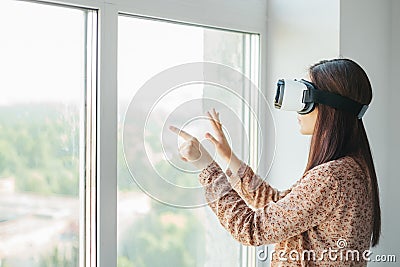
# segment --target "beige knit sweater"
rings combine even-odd
[[[366,266],[366,259],[372,255],[369,251],[373,219],[370,183],[368,177],[358,163],[352,157],[345,157],[316,166],[309,171],[287,191],[279,191],[273,188],[253,172],[251,168],[242,162],[237,174],[232,174],[229,169],[224,173],[218,164],[214,161],[200,173],[199,180],[204,187],[206,200],[224,228],[237,240],[244,245],[255,246],[276,243],[271,266]]]

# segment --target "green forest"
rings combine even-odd
[[[16,179],[16,191],[32,192],[44,195],[57,194],[77,196],[79,192],[79,116],[76,108],[54,105],[31,105],[0,106],[0,178],[6,178],[10,177]]]

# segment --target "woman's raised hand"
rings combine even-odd
[[[206,168],[213,160],[211,156],[207,151],[200,143],[197,139],[188,133],[173,126],[170,126],[169,129],[184,139],[185,141],[179,148],[179,152],[182,160],[190,162],[198,168],[201,169]]]
[[[179,152],[182,160],[190,162],[198,168],[202,169],[207,167],[213,160],[211,156],[207,151],[200,143],[197,139],[188,133],[173,126],[170,126],[169,129],[184,139],[185,141],[179,148]],[[217,152],[222,158],[228,162],[229,167],[232,171],[232,172],[236,173],[240,166],[241,162],[235,155],[232,150],[227,140],[223,131],[222,125],[219,118],[219,114],[214,108],[212,111],[208,111],[207,114],[211,122],[212,127],[215,133],[215,137],[210,133],[206,132],[205,137],[213,143]]]

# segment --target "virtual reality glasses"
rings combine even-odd
[[[283,110],[294,111],[298,112],[300,114],[306,114],[311,112],[315,108],[315,104],[320,104],[327,105],[331,107],[349,112],[355,115],[360,119],[361,119],[367,110],[368,106],[355,101],[343,96],[326,91],[319,90],[313,83],[305,80],[294,80],[280,79],[277,84],[277,89],[275,97],[275,108]]]

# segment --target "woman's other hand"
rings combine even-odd
[[[218,154],[229,164],[229,168],[231,169],[233,173],[236,173],[240,166],[241,162],[232,151],[232,150],[224,134],[221,122],[220,123],[219,113],[213,108],[212,110],[207,112],[207,114],[210,119],[212,127],[215,133],[215,137],[210,133],[206,132],[205,137],[213,143]]]

